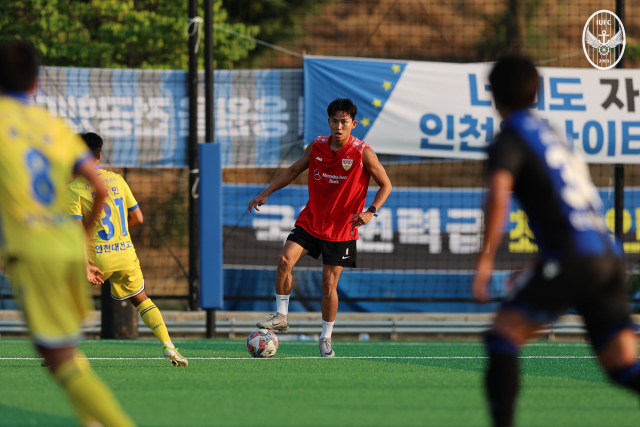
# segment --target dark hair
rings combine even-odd
[[[327,109],[328,116],[331,117],[337,112],[341,111],[346,113],[354,120],[357,113],[357,108],[351,99],[343,98],[337,98],[330,103]]]
[[[539,83],[539,75],[532,61],[522,56],[511,55],[503,58],[494,65],[489,77],[494,97],[496,102],[509,109],[515,109],[526,108],[534,102]]]
[[[93,153],[96,158],[98,158],[101,152],[103,145],[103,140],[100,136],[95,133],[91,132],[81,133],[78,134],[84,141],[89,148]]]
[[[32,45],[24,40],[5,40],[0,42],[0,91],[4,92],[9,91],[26,91],[31,88],[38,75],[39,58],[38,54]]]

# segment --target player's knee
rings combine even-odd
[[[604,369],[609,371],[632,365],[637,361],[638,354],[637,345],[637,339],[635,330],[630,327],[624,327],[620,330],[614,329],[593,340],[594,349],[598,355],[599,360]]]
[[[491,332],[502,337],[512,342],[519,347],[529,340],[538,328],[539,326],[526,319],[519,311],[502,311],[502,310],[497,313]]]
[[[325,297],[332,298],[337,295],[337,283],[335,283],[331,280],[323,280],[321,285],[323,294]]]
[[[520,345],[513,340],[506,337],[494,330],[490,330],[485,333],[484,337],[484,341],[486,349],[489,354],[507,354],[515,356],[519,353]]]
[[[279,255],[278,262],[278,267],[280,270],[287,271],[291,271],[295,263],[295,262],[292,258],[288,256],[287,256],[284,252]]]

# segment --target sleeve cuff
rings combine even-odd
[[[83,216],[79,215],[72,215],[70,216],[74,219],[83,219]]]
[[[129,208],[128,207],[128,212],[130,212],[138,208],[140,206],[137,204],[133,206]]]

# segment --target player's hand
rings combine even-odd
[[[374,213],[369,211],[365,211],[365,212],[358,213],[352,216],[351,220],[348,222],[350,223],[352,228],[358,228],[363,225],[367,224],[373,217]]]
[[[492,258],[488,255],[482,254],[478,260],[476,271],[476,275],[474,279],[472,288],[474,296],[480,301],[484,301],[488,300],[487,285],[492,274],[494,263]]]
[[[93,284],[96,285],[105,283],[104,282],[104,281],[100,276],[104,275],[104,274],[98,267],[88,264],[87,267],[87,280]]]
[[[249,213],[251,213],[253,208],[257,211],[259,211],[258,207],[264,205],[266,202],[268,197],[262,193],[261,194],[253,198],[250,202],[248,208]]]

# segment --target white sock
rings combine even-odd
[[[289,303],[290,295],[277,295],[276,293],[277,307],[277,312],[280,313],[284,315],[288,315],[288,307]]]
[[[164,345],[168,345],[170,347],[175,349],[175,345],[173,344],[171,340],[161,343]]]
[[[332,330],[335,322],[327,322],[323,320],[322,323],[323,327],[322,329],[322,333],[320,337],[321,339],[324,338],[330,339],[332,334]]]

